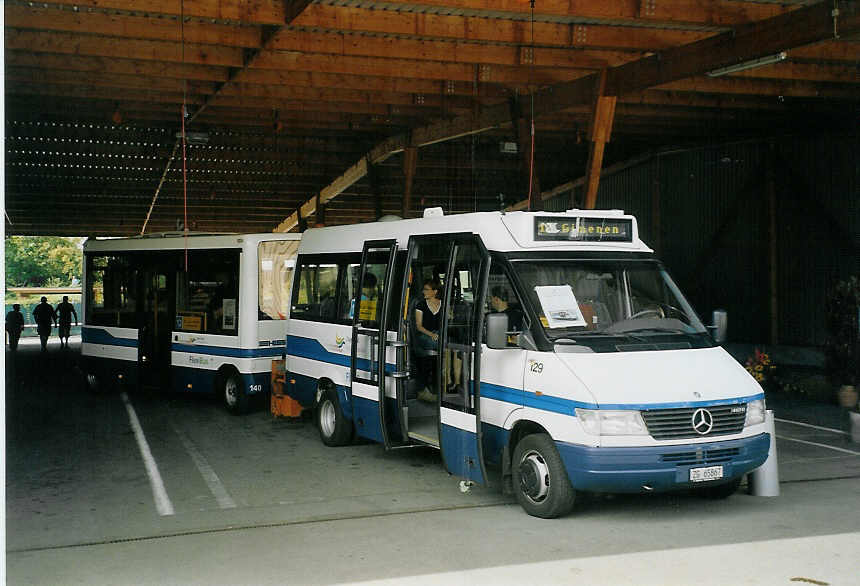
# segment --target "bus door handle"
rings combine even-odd
[[[405,367],[406,363],[405,353],[408,346],[407,342],[396,340],[391,341],[386,341],[387,346],[393,347],[395,350],[395,360],[396,370],[388,375],[395,379],[406,379],[409,375],[409,371],[402,369]]]

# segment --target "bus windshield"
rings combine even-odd
[[[613,348],[619,338],[653,343],[666,342],[679,342],[696,347],[712,345],[706,329],[680,291],[660,264],[653,261],[543,259],[514,261],[515,270],[549,341],[563,343],[565,339],[578,344],[593,345],[589,339],[600,345],[599,339],[613,338]]]

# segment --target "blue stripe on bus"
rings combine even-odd
[[[207,346],[191,345],[174,343],[171,347],[171,351],[219,356],[245,358],[274,357],[280,357],[284,351],[284,347],[275,347],[247,349]]]
[[[311,338],[295,336],[289,336],[287,342],[287,355],[309,359],[345,367],[350,367],[350,357],[349,353],[345,354],[334,353],[326,349],[318,340]],[[370,367],[370,360],[360,358],[356,360],[356,369],[362,371],[369,371]],[[390,363],[386,363],[385,368],[387,373],[394,372],[395,365]]]
[[[81,332],[82,342],[87,343],[129,347],[138,347],[138,339],[124,338],[116,337],[104,329],[100,328],[96,328],[89,326],[83,326]]]
[[[600,404],[577,401],[546,395],[538,395],[534,393],[481,381],[481,398],[487,398],[518,405],[574,416],[576,408],[615,410],[635,410],[642,411],[658,409],[689,408],[705,407],[729,404],[744,403],[764,398],[764,393],[743,397],[705,401],[683,402],[613,404]]]
[[[318,340],[305,337],[293,336],[289,336],[287,340],[287,355],[319,361],[346,367],[350,367],[350,354],[339,354],[326,350]]]

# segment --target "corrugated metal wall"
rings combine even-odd
[[[619,170],[605,172],[600,185],[597,208],[620,208],[637,216],[642,236],[656,251],[707,323],[714,308],[729,310],[730,341],[820,346],[825,340],[823,307],[826,293],[835,280],[860,273],[860,174],[858,137],[828,136],[738,143],[657,154]],[[769,201],[771,192],[775,206],[776,262],[776,322],[771,323],[771,250]],[[563,210],[570,207],[569,191],[546,202],[546,210]]]

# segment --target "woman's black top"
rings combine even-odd
[[[422,299],[416,306],[416,310],[421,311],[422,313],[422,327],[433,332],[438,332],[440,327],[441,309],[441,305],[439,306],[439,310],[435,313],[432,312],[427,303],[426,299]]]

